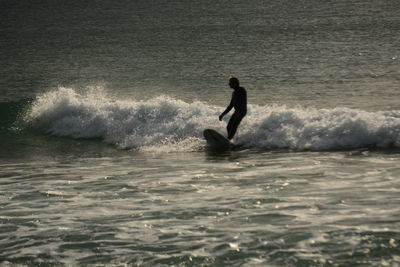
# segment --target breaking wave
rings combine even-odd
[[[101,91],[97,90],[89,90],[83,93],[79,93],[72,88],[61,87],[56,90],[37,96],[25,118],[32,126],[53,135],[77,138],[100,138],[106,142],[122,148],[133,148],[168,147],[172,149],[186,150],[205,145],[202,135],[202,131],[207,128],[213,128],[225,134],[226,122],[218,122],[218,115],[225,109],[198,101],[190,103],[164,96],[160,96],[149,100],[119,100],[111,98]],[[345,108],[321,109],[298,107],[288,107],[280,105],[249,105],[248,114],[242,122],[234,142],[252,148],[307,150],[330,150],[375,147],[379,148],[400,147],[400,111],[392,111],[370,112]]]

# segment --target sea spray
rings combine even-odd
[[[224,122],[218,122],[218,116],[224,108],[212,106],[198,101],[190,103],[164,96],[160,96],[149,100],[124,100],[112,99],[102,91],[89,90],[81,94],[71,88],[60,87],[56,90],[39,95],[33,103],[26,119],[35,127],[53,135],[77,138],[101,138],[106,142],[122,148],[137,148],[146,149],[163,147],[162,151],[178,151],[186,151],[205,144],[202,139],[202,131],[207,128],[213,128],[225,134],[227,115]],[[234,142],[250,148],[308,150],[330,150],[375,147],[379,148],[400,147],[400,111],[392,111],[370,112],[347,108],[321,109],[272,105],[263,106],[257,105],[249,105],[249,112],[240,126]]]
[[[121,148],[144,147],[170,144],[193,138],[201,138],[203,129],[216,123],[218,108],[207,106],[203,103],[199,102],[188,103],[163,96],[144,101],[110,99],[105,93],[98,94],[93,91],[80,94],[71,88],[60,87],[56,90],[39,95],[32,105],[30,114],[26,119],[36,127],[48,133],[60,136],[67,136],[75,138],[102,138],[105,142],[117,145]],[[219,130],[223,128],[221,123]]]

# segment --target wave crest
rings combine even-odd
[[[193,148],[193,143],[205,145],[202,139],[202,131],[206,128],[213,128],[225,134],[226,123],[218,122],[218,116],[224,109],[199,102],[187,103],[183,101],[164,96],[160,96],[149,100],[116,100],[109,97],[101,90],[89,90],[84,93],[79,93],[71,88],[60,87],[56,90],[38,96],[33,103],[26,119],[35,127],[54,135],[78,138],[102,138],[105,142],[110,143],[122,148],[145,148],[161,146],[183,146]],[[366,147],[400,147],[400,111],[370,112],[345,108],[325,109],[304,108],[300,107],[292,108],[276,105],[269,106],[249,105],[248,115],[243,121],[239,129],[235,142],[248,147],[274,149],[317,150],[330,150]]]

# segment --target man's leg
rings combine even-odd
[[[234,113],[230,119],[227,126],[228,135],[228,139],[231,140],[234,136],[240,123],[243,118]]]

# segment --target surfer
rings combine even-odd
[[[229,86],[234,90],[232,94],[232,98],[230,103],[224,112],[219,116],[220,122],[224,116],[233,108],[235,110],[228,123],[227,128],[228,135],[227,139],[231,140],[234,136],[240,123],[245,116],[247,112],[247,94],[244,88],[239,86],[239,80],[235,77],[231,77],[229,80]]]

